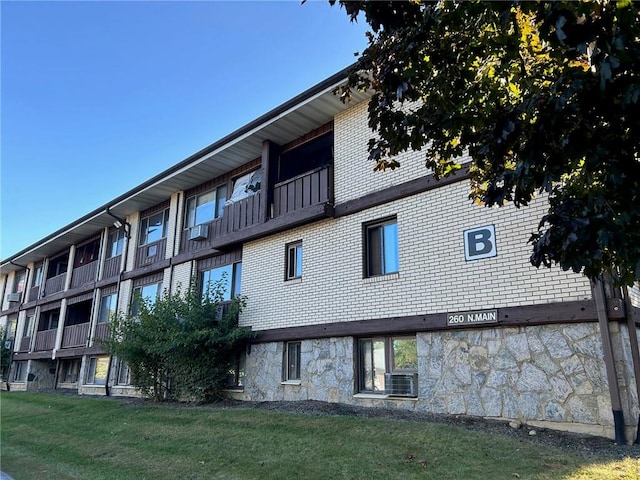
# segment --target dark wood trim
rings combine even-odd
[[[140,212],[140,216],[139,217],[140,221],[155,214],[163,211],[170,208],[170,199],[168,199],[144,210]]]
[[[37,360],[46,359],[51,360],[52,354],[52,350],[47,350],[43,351],[39,351],[28,353],[15,353],[13,357],[13,361],[33,360]]]
[[[117,284],[118,279],[118,275],[114,277],[106,278],[102,280],[97,281],[95,285],[95,288],[102,288],[109,285],[116,284]]]
[[[209,248],[211,249],[198,250],[198,251],[183,253],[175,256],[171,258],[171,265],[173,266],[199,259],[222,253],[222,251],[218,249]]]
[[[400,199],[462,181],[469,178],[469,164],[464,164],[461,169],[448,177],[438,180],[432,174],[362,196],[362,197],[344,202],[335,206],[335,218],[360,212],[366,209]]]
[[[294,140],[283,145],[281,153],[285,153],[298,147],[325,134],[332,132],[334,130],[334,126],[333,119],[325,124],[309,132]]]
[[[275,329],[258,331],[254,343],[300,340],[306,339],[351,336],[388,335],[386,334],[485,328],[527,326],[564,323],[597,322],[597,314],[594,300],[576,301],[514,307],[498,308],[498,322],[494,324],[447,326],[447,312],[431,314],[353,321],[337,322],[325,324]],[[618,321],[624,320],[624,312],[614,301],[609,309],[610,319]]]
[[[157,272],[163,270],[171,265],[171,259],[166,259],[147,266],[134,269],[129,271],[122,274],[122,280],[127,280],[135,278],[152,274]]]
[[[24,304],[23,304],[13,307],[12,307],[6,310],[4,310],[0,312],[0,316],[2,316],[14,314],[19,312],[22,308]]]
[[[71,297],[76,296],[80,294],[94,290],[95,290],[96,286],[96,282],[94,280],[94,282],[82,285],[73,289],[70,289],[66,291],[64,291],[64,297]]]

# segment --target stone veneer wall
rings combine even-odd
[[[262,401],[308,399],[371,406],[393,407],[432,413],[457,414],[518,420],[533,425],[539,424],[552,428],[571,430],[613,437],[613,420],[598,323],[508,328],[492,328],[418,333],[419,397],[415,399],[376,398],[372,395],[354,396],[354,341],[352,337],[306,340],[301,344],[301,380],[299,385],[282,382],[283,342],[252,345],[252,352],[247,358],[247,373],[243,398]]]
[[[27,379],[27,390],[35,390],[50,389],[54,388],[55,370],[56,362],[51,360],[33,360],[30,362]]]

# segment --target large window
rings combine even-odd
[[[212,191],[192,197],[187,200],[186,215],[185,225],[187,228],[209,222],[216,218],[222,217],[224,212],[224,205],[227,199],[227,185],[221,185]]]
[[[14,370],[13,381],[15,382],[22,383],[26,382],[27,378],[27,372],[28,362],[24,361],[14,362]]]
[[[285,279],[289,280],[303,277],[302,276],[302,251],[303,253],[302,245],[302,241],[298,241],[286,245],[286,268]]]
[[[221,299],[213,298],[214,300],[229,301],[234,297],[240,294],[241,290],[241,279],[242,265],[239,261],[238,263],[226,265],[208,270],[202,272],[201,285],[201,291],[203,295],[208,293],[213,296],[217,293],[217,289],[220,288]]]
[[[130,369],[128,365],[125,361],[120,359],[117,364],[117,371],[116,384],[123,386],[130,385],[131,381],[131,374]]]
[[[285,364],[284,367],[284,381],[299,381],[301,377],[301,342],[288,342],[285,344],[284,359]]]
[[[38,331],[43,331],[55,329],[58,327],[60,310],[58,309],[48,311],[40,313],[40,318],[38,326]]]
[[[141,222],[140,243],[141,246],[158,241],[166,237],[167,233],[167,228],[169,216],[169,209],[164,210],[148,217],[143,218]]]
[[[228,204],[236,202],[255,194],[261,189],[262,174],[262,170],[260,169],[246,174],[240,177],[235,180],[231,196],[226,203]]]
[[[411,396],[417,396],[415,381],[418,366],[417,361],[417,345],[415,336],[397,336],[393,337],[363,338],[358,340],[358,366],[359,392]]]
[[[105,385],[107,380],[108,374],[109,359],[105,356],[100,357],[89,357],[89,365],[86,377],[86,384],[101,385]]]
[[[81,365],[81,361],[78,357],[78,359],[74,359],[62,360],[61,371],[61,383],[76,383],[78,380]]]
[[[33,287],[36,287],[41,285],[43,277],[43,263],[36,265],[35,270],[33,283]]]
[[[26,275],[26,271],[22,270],[24,271],[17,272],[15,275],[12,292],[15,293],[20,293],[24,291],[25,285]]]
[[[114,314],[116,313],[117,303],[117,296],[114,292],[114,294],[108,294],[101,297],[98,319],[98,324],[109,322]]]
[[[107,258],[112,258],[122,254],[123,250],[124,244],[125,233],[123,229],[118,229],[110,232],[109,234],[107,246]]]
[[[133,296],[131,306],[131,313],[134,317],[138,315],[139,311],[139,301],[145,301],[152,306],[160,295],[161,291],[161,283],[155,283],[134,288]]]
[[[398,237],[397,220],[395,218],[364,225],[365,265],[365,277],[378,276],[398,272],[399,270]]]

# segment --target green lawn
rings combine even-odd
[[[294,415],[255,409],[235,409],[143,404],[103,398],[83,398],[37,393],[1,392],[1,468],[17,480],[42,479],[262,479],[496,479],[640,479],[640,462],[634,459],[597,464],[591,460],[525,441],[482,433],[445,425],[376,418]]]

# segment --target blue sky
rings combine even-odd
[[[366,47],[366,23],[352,24],[344,11],[323,1],[249,2],[0,2],[1,27],[1,82],[0,259],[10,256],[224,136],[355,61],[354,53]]]

